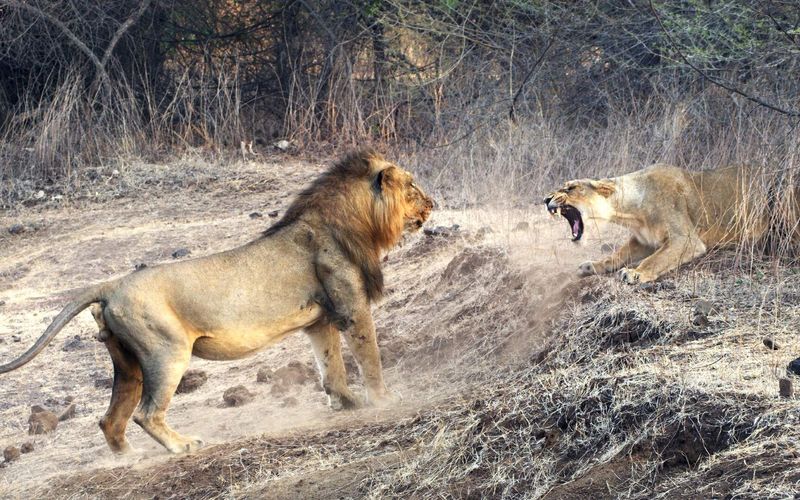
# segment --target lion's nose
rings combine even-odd
[[[546,196],[543,201],[545,205],[549,205],[552,199],[552,196]]]

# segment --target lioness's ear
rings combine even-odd
[[[591,185],[597,193],[605,197],[613,195],[616,190],[615,184],[612,180],[608,179],[601,179],[603,180],[591,181]]]

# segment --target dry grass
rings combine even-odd
[[[538,226],[528,233],[510,231],[497,222],[489,236],[477,237],[477,228],[499,216],[472,212],[457,238],[424,237],[410,241],[389,261],[391,290],[377,317],[390,380],[408,379],[401,389],[410,401],[394,411],[335,420],[332,425],[233,441],[148,467],[101,469],[53,480],[28,493],[75,497],[181,496],[194,498],[305,495],[324,497],[531,497],[568,498],[598,496],[673,498],[691,490],[705,496],[744,495],[792,496],[800,480],[795,454],[798,401],[778,401],[776,376],[800,346],[796,300],[800,283],[787,267],[776,275],[774,261],[760,261],[738,268],[736,252],[724,252],[667,277],[656,289],[636,289],[599,277],[556,286],[564,277],[542,267],[552,257],[522,260],[526,251],[540,252],[553,242],[553,232]],[[692,324],[693,306],[702,298],[716,306],[706,325]],[[761,336],[772,336],[782,349],[770,352],[761,344]],[[461,220],[465,215],[453,210],[439,221]],[[507,217],[511,221],[527,218],[521,213]]]
[[[422,152],[408,158],[443,205],[459,208],[438,210],[431,225],[462,226],[451,237],[416,236],[389,257],[387,281],[391,289],[375,313],[389,382],[406,396],[406,405],[389,412],[348,415],[259,437],[236,437],[191,456],[116,466],[84,458],[93,470],[80,472],[72,457],[48,457],[73,471],[35,486],[35,470],[23,471],[13,464],[6,474],[25,484],[25,494],[76,497],[182,496],[196,498],[304,495],[318,497],[534,497],[565,498],[606,496],[671,498],[698,491],[703,496],[791,496],[800,487],[800,468],[796,459],[798,400],[777,400],[777,378],[800,350],[799,276],[791,266],[744,247],[715,253],[664,278],[656,288],[631,288],[606,277],[575,281],[571,273],[578,261],[600,252],[600,241],[591,231],[583,248],[562,240],[563,224],[546,220],[540,211],[512,210],[538,202],[537,190],[565,172],[557,167],[532,169],[525,182],[516,182],[536,147],[550,142],[554,149],[531,163],[569,151],[588,155],[591,148],[572,150],[559,139],[516,127],[503,144],[462,144],[457,157]],[[242,223],[230,213],[227,224],[215,224],[219,214],[201,200],[224,200],[225,210],[242,211],[241,204],[254,203],[253,195],[282,196],[280,204],[312,174],[297,166],[281,170],[211,167],[186,163],[167,168],[142,165],[109,182],[109,190],[135,197],[140,190],[165,196],[160,202],[172,205],[183,196],[195,203],[187,213],[209,220],[184,227],[185,237],[210,252],[232,243],[214,236],[235,234],[226,225]],[[162,237],[120,244],[125,231],[84,235],[111,247],[167,255],[161,246],[175,244]],[[19,278],[30,293],[42,297],[41,283],[54,271],[40,258],[32,275]],[[149,211],[144,219],[123,222],[134,227],[162,218],[164,235],[172,233],[175,211]],[[182,425],[210,412],[199,397],[181,408]],[[693,307],[704,299],[716,308],[705,325],[693,325]],[[58,270],[64,288],[77,286],[86,279],[82,270]],[[604,152],[590,168],[588,160],[578,166],[600,175],[613,170]],[[97,432],[93,424],[106,401],[93,403],[81,432]],[[80,258],[83,241],[62,237],[58,254],[74,246],[75,258]],[[486,173],[452,186],[471,166]],[[770,352],[760,342],[767,335],[782,347]],[[14,260],[25,265],[25,248],[14,249]],[[46,230],[71,232],[67,220]],[[22,299],[9,304],[23,315],[27,302]],[[83,453],[101,453],[102,443],[82,448]],[[279,176],[295,177],[275,188]],[[45,246],[45,233],[30,241]],[[515,230],[520,222],[531,222],[528,230]],[[21,408],[34,401],[13,400]],[[223,376],[234,384],[236,373]]]

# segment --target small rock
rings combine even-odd
[[[247,390],[246,386],[241,385],[228,388],[223,395],[223,400],[226,406],[231,407],[236,407],[244,405],[253,399],[254,394]]]
[[[21,224],[14,224],[8,228],[8,232],[13,235],[18,235],[24,233],[26,230],[25,226]]]
[[[73,396],[68,396],[64,398],[64,400],[66,403],[70,403],[74,401],[75,399],[75,397]]]
[[[257,375],[257,382],[262,383],[266,383],[270,382],[273,378],[274,374],[272,370],[265,367],[263,367],[258,370]]]
[[[273,144],[275,148],[280,149],[278,150],[284,151],[288,150],[290,146],[290,142],[286,140],[279,140]]]
[[[207,382],[208,377],[207,373],[201,370],[196,370],[192,369],[185,372],[176,390],[176,394],[190,393],[196,390]]]
[[[263,217],[261,213],[259,212],[253,212],[249,214],[249,218],[252,219],[262,218]]]
[[[284,385],[299,385],[307,383],[314,378],[315,374],[314,370],[298,361],[293,361],[285,366],[280,368],[274,372],[274,378]]]
[[[700,314],[708,316],[708,315],[712,315],[717,313],[716,307],[710,302],[706,300],[698,300],[694,306],[694,314],[696,315]]]
[[[788,373],[796,376],[800,376],[800,358],[798,358],[789,363],[787,367],[787,371]]]
[[[771,350],[779,350],[780,348],[779,344],[778,344],[770,337],[764,337],[762,340],[765,347]]]
[[[20,342],[21,340],[21,336],[17,335],[12,335],[12,341],[15,342]]]
[[[54,413],[50,411],[40,411],[42,412],[32,413],[29,418],[29,434],[42,434],[51,432],[56,429],[58,422],[58,416]]]
[[[701,327],[709,325],[710,323],[708,316],[717,313],[716,309],[711,302],[704,300],[698,300],[695,304],[693,310],[693,318],[692,322],[694,326]]]
[[[3,306],[7,303],[3,300],[0,300],[0,306]]]
[[[100,379],[95,379],[94,384],[95,388],[104,389],[108,389],[112,388],[113,384],[113,378],[98,378]]]
[[[8,446],[3,452],[3,456],[6,462],[11,462],[18,459],[20,456],[20,450],[14,446]]]
[[[72,351],[76,351],[81,349],[84,347],[84,343],[78,334],[73,337],[68,339],[64,343],[62,347],[62,351],[68,352]]]
[[[279,211],[277,210],[272,211],[268,212],[268,216],[271,218],[275,218],[279,215]]]
[[[21,453],[25,454],[34,451],[34,446],[32,442],[26,442],[21,445],[20,449]]]
[[[62,422],[70,419],[75,417],[76,413],[76,403],[71,403],[58,417],[58,421]]]
[[[439,226],[432,228],[423,228],[423,234],[430,237],[450,237],[455,235],[459,230],[460,226],[456,224],[450,227],[443,226]]]
[[[779,381],[779,393],[780,397],[785,398],[793,398],[793,385],[791,380],[787,378],[780,378]]]
[[[134,271],[139,271],[148,267],[146,263],[139,263],[134,266]]]
[[[190,255],[191,251],[186,248],[179,248],[174,251],[171,255],[173,259],[176,259],[184,257]]]
[[[274,396],[281,396],[289,392],[289,386],[279,382],[272,385],[270,390],[270,394]]]
[[[692,321],[692,324],[697,327],[702,327],[707,326],[711,323],[710,322],[707,316],[703,314],[695,314]]]
[[[298,402],[296,398],[292,397],[288,397],[283,399],[282,404],[283,407],[294,407],[298,405]]]
[[[517,223],[513,229],[513,231],[525,231],[529,229],[530,228],[530,224],[526,221],[521,221]]]
[[[45,193],[43,190],[38,190],[40,191],[37,191],[34,197],[34,198],[38,200],[44,198],[46,194]]]

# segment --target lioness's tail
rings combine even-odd
[[[0,366],[0,373],[9,372],[22,366],[32,360],[40,351],[46,347],[65,325],[79,313],[93,303],[104,301],[106,292],[108,291],[110,283],[104,283],[99,285],[85,289],[57,315],[45,331],[31,348],[20,357],[6,364]]]

